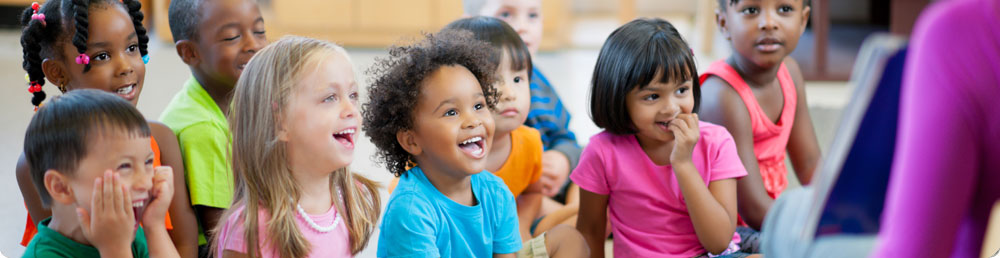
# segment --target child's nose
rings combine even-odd
[[[760,16],[758,25],[760,30],[776,30],[777,28],[777,24],[775,21],[774,16],[777,15],[772,12],[768,11],[763,11]]]
[[[357,108],[353,101],[342,101],[341,116],[341,118],[349,118],[353,117],[357,115]]]
[[[155,173],[153,169],[146,169],[143,165],[135,171],[131,177],[132,180],[131,185],[132,190],[138,192],[142,192],[149,191],[152,187],[152,179]]]
[[[117,68],[117,75],[120,76],[125,76],[130,74],[134,72],[134,68],[130,59],[131,58],[126,58],[122,57],[124,58],[117,58],[117,59],[115,63]]]
[[[481,118],[477,115],[476,116],[476,112],[463,112],[462,117],[462,128],[465,129],[472,129],[477,127],[483,124],[483,122]]]

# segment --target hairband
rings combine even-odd
[[[144,64],[148,64],[149,60],[149,56],[148,55],[144,55],[143,57],[142,55],[142,60]]]
[[[38,2],[33,2],[31,6],[33,10],[33,14],[31,16],[31,20],[37,20],[41,22],[44,27],[46,24],[45,20],[45,16],[43,13],[39,13],[40,5]]]
[[[81,53],[81,54],[77,56],[75,60],[77,64],[79,64],[88,65],[90,61],[90,57],[84,53]]]

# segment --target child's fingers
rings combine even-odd
[[[114,205],[113,207],[113,211],[118,212],[122,211],[123,207],[124,206],[122,202],[124,201],[123,194],[123,187],[120,178],[120,174],[114,172],[113,179],[113,184],[114,190],[113,197],[112,201]]]
[[[104,204],[103,201],[103,181],[101,177],[99,177],[94,179],[94,185],[91,198],[91,210],[98,210],[102,209]]]
[[[103,177],[103,182],[102,189],[103,189],[101,198],[105,201],[101,207],[102,210],[113,209],[115,204],[113,198],[113,194],[115,190],[114,187],[114,181],[111,170],[106,171]]]
[[[76,211],[78,215],[78,220],[86,234],[90,234],[89,233],[91,222],[90,217],[87,211],[80,207],[76,207]]]
[[[134,212],[131,205],[132,205],[131,194],[129,190],[128,190],[126,186],[122,185],[120,188],[122,192],[122,200],[121,204],[123,209],[124,209],[124,213],[126,216],[126,218],[134,218]]]

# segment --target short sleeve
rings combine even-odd
[[[540,135],[536,129],[528,127],[528,128],[531,133],[528,133],[526,141],[530,143],[530,148],[532,148],[531,155],[532,153],[532,164],[529,184],[533,184],[540,180],[540,178],[542,175],[542,165],[543,145],[541,141]]]
[[[595,193],[605,195],[610,194],[610,185],[605,174],[610,172],[604,164],[603,158],[601,154],[601,149],[604,145],[599,135],[594,137],[590,143],[584,148],[577,166],[570,175],[571,181],[583,189]]]
[[[494,253],[503,254],[514,253],[521,249],[522,241],[520,237],[518,220],[516,206],[513,195],[498,179],[498,186],[494,187],[496,195],[494,199],[498,209],[496,223],[494,227],[493,247]]]
[[[424,199],[418,197],[416,193],[404,193],[391,200],[387,207],[380,231],[377,254],[378,257],[437,257],[441,256],[436,244],[436,230],[435,219],[428,212],[433,211],[434,207]]]
[[[228,156],[229,133],[217,126],[206,122],[193,125],[177,133],[180,144],[186,171],[186,177],[192,205],[200,205],[218,208],[228,208],[232,200],[234,184],[234,178]]]
[[[739,157],[734,140],[727,130],[721,127],[716,128],[722,130],[716,130],[711,134],[706,134],[702,136],[710,135],[714,138],[709,149],[711,150],[708,157],[711,163],[711,167],[709,181],[713,181],[725,179],[742,177],[748,174]]]

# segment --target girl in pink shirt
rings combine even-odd
[[[352,161],[356,133],[361,121],[358,109],[358,91],[350,59],[342,48],[331,43],[302,37],[285,37],[263,49],[248,63],[235,88],[229,119],[232,136],[232,160],[235,177],[235,193],[231,208],[221,218],[214,231],[214,257],[278,257],[291,258],[314,257],[349,257],[361,251],[369,240],[378,220],[380,205],[375,183],[353,173],[346,168]]]
[[[614,235],[614,256],[619,257],[685,257],[710,256],[747,257],[750,250],[741,250],[741,237],[736,232],[737,203],[736,196],[736,178],[746,175],[732,138],[725,128],[698,120],[700,89],[693,53],[671,24],[661,19],[637,19],[619,28],[609,36],[601,50],[592,79],[591,111],[594,122],[605,131],[591,138],[570,178],[581,188],[578,230],[586,237],[593,257],[602,257],[607,232],[605,226],[609,218]]]

